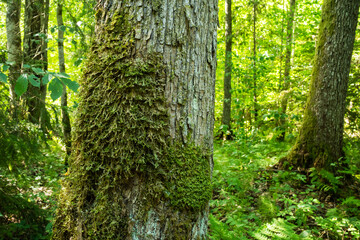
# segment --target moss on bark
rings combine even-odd
[[[135,52],[135,31],[131,23],[131,17],[126,11],[121,9],[116,11],[102,27],[92,46],[83,78],[73,144],[73,151],[70,161],[69,176],[63,181],[59,207],[55,221],[53,239],[138,239],[130,234],[136,234],[134,227],[138,222],[146,222],[151,216],[151,212],[161,202],[169,202],[166,206],[169,210],[160,215],[159,222],[166,222],[170,212],[186,212],[190,216],[205,208],[211,196],[209,153],[200,147],[190,143],[186,145],[169,137],[169,119],[167,105],[165,98],[165,76],[162,58],[159,53]],[[190,219],[188,223],[173,219],[168,231],[174,231],[169,239],[184,239],[185,229],[192,228]],[[136,202],[136,212],[129,211],[128,206],[130,200]],[[132,189],[139,189],[134,198]],[[99,9],[98,17],[103,14]]]

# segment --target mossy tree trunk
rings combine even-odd
[[[6,24],[7,38],[7,43],[8,61],[12,63],[9,69],[9,77],[8,75],[10,86],[10,98],[12,114],[15,119],[18,113],[18,104],[17,97],[15,91],[15,84],[17,80],[21,75],[22,55],[21,43],[20,20],[21,4],[21,0],[8,0],[7,3]]]
[[[71,152],[71,128],[70,117],[68,112],[67,99],[67,89],[65,84],[63,82],[63,91],[61,97],[61,105],[62,121],[63,139],[66,150],[65,167],[68,167],[68,158]],[[64,39],[64,33],[63,29],[64,25],[63,22],[62,5],[63,1],[58,0],[57,7],[57,13],[58,35],[58,51],[59,67],[60,73],[65,73],[66,69],[65,68],[64,43],[63,44]]]
[[[280,125],[281,131],[278,137],[276,138],[280,141],[284,141],[285,140],[286,128],[286,117],[285,117],[287,109],[288,101],[290,94],[289,87],[290,89],[290,76],[291,64],[292,50],[293,42],[294,28],[295,14],[296,4],[296,0],[290,0],[290,4],[288,16],[287,31],[286,49],[285,56],[284,81],[280,98],[280,104],[282,111],[281,117],[280,120]]]
[[[351,59],[354,42],[359,9],[360,0],[351,0],[347,1],[337,0],[325,0],[323,4],[322,18],[320,25],[319,36],[316,51],[309,95],[304,115],[303,123],[295,145],[286,158],[280,162],[284,165],[287,160],[290,165],[303,170],[313,167],[320,169],[335,170],[335,168],[331,167],[331,163],[341,162],[341,158],[344,157],[343,146],[343,135],[344,117]]]
[[[232,60],[232,13],[231,6],[232,0],[225,0],[225,12],[226,16],[225,29],[225,39],[226,43],[225,60],[224,83],[224,97],[223,104],[222,125],[226,127],[226,132],[224,128],[224,130],[221,135],[225,135],[225,139],[232,139],[231,120],[231,82]]]
[[[43,41],[44,35],[44,16],[45,4],[44,0],[25,0],[24,25],[24,45],[23,43],[24,64],[43,69],[46,68],[45,63],[46,59],[43,58],[45,57],[43,43],[47,41]],[[33,123],[40,125],[41,117],[44,116],[45,104],[46,85],[40,83],[40,87],[36,87],[29,83],[27,92],[25,98],[25,102],[29,116],[29,120]],[[30,69],[26,69],[27,72],[30,73]],[[38,76],[40,79],[42,78]]]
[[[81,86],[80,100],[74,134],[73,149],[69,164],[69,174],[63,184],[57,216],[54,225],[54,239],[205,239],[207,234],[208,202],[211,197],[211,184],[214,108],[215,77],[216,63],[217,0],[188,1],[170,0],[145,1],[125,0],[99,1],[96,14],[97,18],[96,32]]]

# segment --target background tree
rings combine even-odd
[[[8,58],[8,62],[11,63],[10,65],[8,77],[10,85],[10,93],[11,105],[14,117],[18,116],[17,115],[17,111],[18,105],[17,97],[15,91],[15,84],[17,80],[21,74],[22,58],[21,41],[20,20],[21,4],[21,0],[12,0],[7,2],[6,23],[7,46]]]
[[[62,122],[63,138],[64,144],[66,148],[66,152],[65,165],[67,168],[68,164],[68,156],[70,156],[71,150],[71,128],[70,117],[68,112],[67,97],[68,99],[66,85],[62,82],[63,90],[62,88],[61,103]],[[57,7],[57,14],[58,36],[58,49],[59,67],[60,73],[65,73],[65,66],[64,45],[64,31],[65,25],[64,27],[63,20],[62,7],[63,5],[61,0],[58,0]]]
[[[231,138],[232,133],[231,126],[231,82],[232,60],[232,13],[231,4],[232,0],[225,0],[225,8],[226,18],[225,27],[226,51],[225,61],[224,84],[224,96],[223,105],[222,124],[224,128],[222,134],[225,134],[225,139]]]
[[[26,67],[28,74],[32,73],[30,66],[42,69],[46,68],[45,58],[44,60],[45,54],[43,44],[42,38],[45,37],[43,32],[44,30],[44,0],[25,0],[24,25],[24,40],[23,49],[24,55],[24,67]],[[31,78],[33,82],[38,82],[38,84],[29,84],[26,95],[25,100],[30,121],[36,124],[40,124],[42,114],[44,117],[45,106],[46,86],[40,80],[40,76],[38,75],[35,80],[35,77]]]
[[[215,85],[216,57],[217,1],[213,0],[202,2],[176,1],[147,1],[140,4],[136,1],[116,1],[99,2],[97,9],[97,21],[96,34],[84,75],[73,144],[74,152],[70,162],[69,177],[64,185],[54,227],[54,239],[85,238],[108,239],[201,239],[207,236],[208,203],[211,196],[211,185],[210,178],[212,166],[214,83]]]
[[[312,167],[336,170],[330,165],[344,158],[343,143],[344,119],[346,104],[346,95],[347,91],[351,59],[354,44],[360,1],[356,0],[349,1],[329,0],[325,0],[323,6],[319,37],[316,50],[315,64],[313,70],[310,91],[304,115],[303,123],[298,137],[294,147],[287,157],[281,162],[287,161],[293,166],[302,169],[308,169]]]
[[[286,128],[285,123],[286,125],[286,112],[288,103],[288,99],[290,96],[290,90],[289,92],[290,84],[290,72],[291,68],[292,48],[293,44],[294,26],[296,6],[296,1],[294,0],[290,0],[290,4],[288,16],[287,29],[286,51],[285,56],[284,79],[280,101],[280,103],[282,111],[282,115],[280,118],[280,125],[281,131],[277,139],[281,141],[285,141]]]

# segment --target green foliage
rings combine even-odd
[[[332,239],[359,239],[360,224],[359,211],[360,202],[358,198],[349,191],[344,194],[348,197],[341,199],[332,199],[333,194],[340,192],[339,188],[343,188],[342,179],[326,171],[314,171],[306,175],[300,172],[292,171],[281,171],[274,169],[265,170],[266,166],[272,166],[278,159],[271,160],[275,151],[277,157],[285,154],[290,145],[286,143],[279,144],[275,141],[260,142],[260,140],[246,142],[226,142],[221,145],[215,145],[215,153],[214,157],[215,165],[213,178],[214,196],[210,203],[210,239]],[[353,155],[348,152],[349,158],[355,158],[359,159],[359,155]],[[349,167],[354,170],[354,164]],[[354,176],[357,171],[351,172]]]

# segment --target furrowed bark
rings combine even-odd
[[[205,239],[207,235],[208,202],[211,197],[211,182],[214,114],[214,99],[216,60],[217,0],[187,1],[172,0],[136,1],[107,0],[98,2],[97,11],[96,36],[93,43],[84,75],[74,135],[73,148],[70,164],[68,179],[64,182],[58,211],[54,226],[54,239]]]
[[[328,170],[336,171],[336,167],[331,166],[332,163],[343,163],[342,158],[344,157],[343,144],[344,117],[351,59],[355,37],[355,33],[358,17],[360,0],[354,0],[344,1],[338,0],[325,0],[323,4],[322,19],[320,26],[319,38],[316,50],[315,64],[313,69],[310,90],[301,130],[294,147],[287,157],[280,162],[282,166],[287,162],[292,166],[301,169],[308,169],[312,167],[320,169],[324,168]]]

